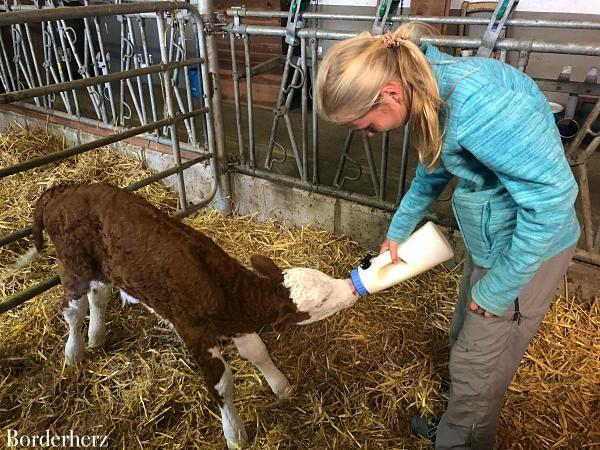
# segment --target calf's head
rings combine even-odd
[[[321,320],[341,310],[352,306],[359,297],[349,279],[337,279],[330,277],[319,270],[307,268],[296,268],[281,270],[270,258],[260,255],[252,255],[250,259],[252,265],[256,271],[281,284],[288,290],[290,299],[296,308],[283,306],[276,324],[276,328],[282,328],[291,323],[303,325]]]

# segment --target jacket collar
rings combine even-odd
[[[457,62],[455,58],[447,54],[440,51],[434,46],[430,44],[422,44],[421,49],[431,65],[431,67],[437,80],[441,98],[446,98],[449,92],[451,84],[445,75],[449,64]]]

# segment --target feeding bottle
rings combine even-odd
[[[453,250],[445,237],[433,222],[427,222],[400,244],[397,253],[402,260],[394,265],[389,250],[372,259],[368,257],[363,260],[359,268],[352,270],[351,279],[359,295],[364,296],[380,291],[426,271],[450,259],[454,256]]]

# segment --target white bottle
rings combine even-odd
[[[388,251],[372,259],[369,266],[365,268],[360,267],[351,271],[351,279],[358,293],[363,296],[380,291],[426,271],[450,259],[454,256],[453,250],[445,237],[432,222],[427,222],[400,244],[397,254],[402,261],[394,264]]]

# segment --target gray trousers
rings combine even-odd
[[[450,333],[451,348],[449,369],[451,382],[448,406],[437,428],[435,449],[476,449],[486,450],[494,448],[495,437],[499,423],[504,396],[527,348],[555,296],[556,287],[566,272],[574,251],[574,245],[544,263],[518,297],[518,309],[520,314],[515,314],[516,302],[501,316],[486,318],[470,310],[471,288],[486,273],[486,269],[476,266],[468,255],[465,261],[459,296],[451,324]]]

